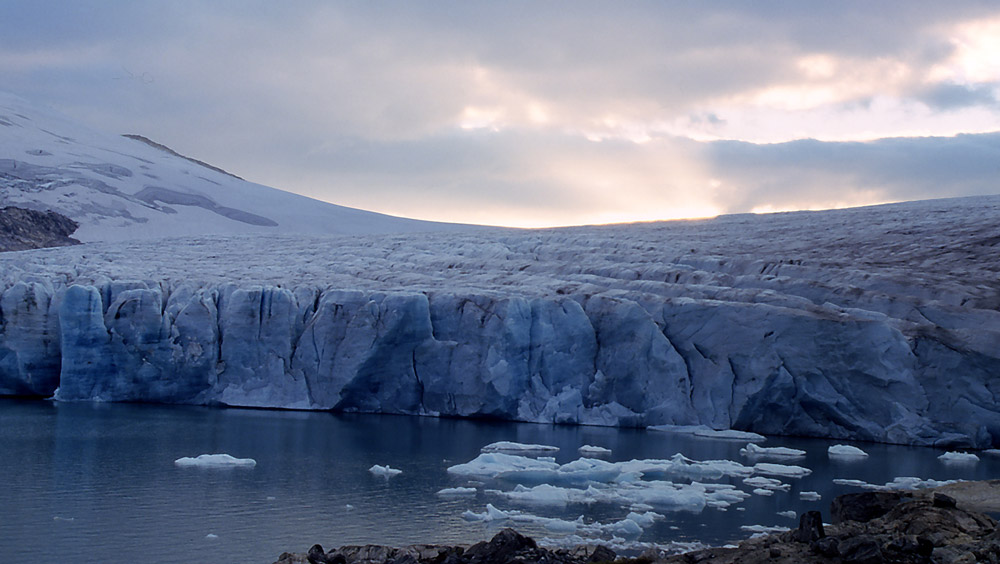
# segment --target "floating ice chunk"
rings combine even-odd
[[[618,464],[623,474],[632,473],[640,474],[647,479],[685,478],[693,480],[712,479],[718,479],[724,476],[743,477],[753,475],[753,469],[733,461],[723,460],[695,461],[677,453],[668,460],[632,460]]]
[[[817,492],[813,491],[803,491],[799,493],[799,499],[806,501],[818,501],[822,499],[822,495]]]
[[[523,456],[506,454],[499,453],[485,453],[466,463],[448,467],[447,472],[454,474],[484,478],[494,478],[502,473],[523,470],[540,470],[552,472],[556,471],[560,466],[554,462],[539,460]]]
[[[642,528],[645,529],[651,527],[657,519],[658,520],[662,519],[666,516],[652,511],[648,511],[640,513],[633,511],[626,516],[626,519],[633,521]]]
[[[790,490],[791,486],[790,484],[786,484],[777,479],[760,476],[756,476],[744,479],[742,483],[755,488],[760,488],[772,490],[781,490],[786,491]]]
[[[785,532],[791,530],[787,527],[781,526],[747,525],[744,525],[739,528],[747,532],[768,534],[773,533]]]
[[[208,533],[205,538],[211,540],[217,539],[219,538],[218,535],[212,533]]]
[[[915,477],[898,477],[883,485],[878,485],[865,482],[861,480],[853,479],[834,479],[832,482],[837,485],[858,487],[869,490],[880,491],[898,489],[903,489],[912,490],[924,488],[930,488],[955,483],[957,480],[952,480],[940,481],[932,479],[923,479]]]
[[[175,465],[181,467],[225,468],[232,467],[242,467],[251,468],[256,465],[256,460],[249,458],[236,458],[228,454],[203,454],[196,457],[183,457],[175,460]]]
[[[839,445],[833,445],[828,448],[828,455],[832,458],[863,458],[868,456],[868,453],[857,447],[846,445]]]
[[[797,514],[795,511],[789,510],[787,511],[782,511],[777,513],[778,516],[787,517],[785,518],[795,519],[797,518]]]
[[[609,456],[612,454],[612,450],[603,447],[590,445],[584,445],[578,448],[579,453],[584,456]]]
[[[685,434],[690,434],[704,438],[711,438],[733,440],[744,440],[754,442],[762,442],[766,440],[765,437],[756,433],[733,430],[716,430],[704,425],[656,425],[647,427],[648,430],[678,433]]]
[[[572,503],[592,503],[601,497],[601,493],[591,487],[585,490],[561,487],[549,484],[542,484],[529,488],[519,484],[511,491],[499,493],[504,497],[514,502],[541,505],[553,505],[560,506]]]
[[[393,477],[402,473],[401,470],[392,468],[388,465],[384,466],[375,464],[369,470],[369,472],[376,476],[387,478]]]
[[[539,517],[538,520],[547,530],[559,533],[576,533],[583,525],[583,516],[579,516],[577,520],[573,521],[568,521],[555,518],[545,518]]]
[[[774,490],[762,488],[757,488],[752,490],[753,494],[761,496],[771,496],[774,494]]]
[[[620,521],[603,525],[601,528],[608,533],[617,536],[628,538],[635,538],[640,536],[643,532],[643,528],[633,520],[627,518]]]
[[[534,444],[529,444],[506,441],[501,441],[492,443],[481,448],[481,453],[506,452],[558,452],[560,449],[554,446]]]
[[[802,450],[784,447],[762,447],[753,443],[749,443],[746,447],[740,449],[740,454],[749,457],[768,457],[791,458],[796,458],[805,456],[806,452]]]
[[[345,504],[344,509],[350,511],[355,509],[355,507],[351,504]]]
[[[476,513],[469,510],[465,511],[462,515],[463,519],[470,521],[479,521],[488,522],[506,520],[511,519],[513,512],[506,512],[498,509],[491,504],[487,504],[485,513]]]
[[[453,488],[446,488],[439,490],[436,494],[442,497],[463,497],[476,495],[476,488],[466,487],[455,487]]]
[[[947,452],[937,457],[943,462],[948,463],[970,464],[980,461],[979,457],[975,454],[963,452]]]
[[[811,474],[812,470],[804,467],[793,465],[788,465],[769,463],[756,463],[753,468],[754,472],[760,474],[793,478],[800,478]]]
[[[986,449],[982,451],[984,454],[993,455],[993,456],[1000,455],[1000,449]]]
[[[76,519],[73,517],[69,517],[69,518],[58,516],[53,516],[53,521],[73,522]]]

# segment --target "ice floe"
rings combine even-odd
[[[460,497],[475,496],[477,492],[476,488],[468,487],[455,487],[451,488],[446,488],[439,490],[436,494],[442,497]]]
[[[980,460],[978,456],[974,454],[965,452],[947,452],[937,457],[940,461],[947,463],[969,464],[977,462]]]
[[[883,491],[897,489],[902,489],[911,490],[936,487],[957,482],[954,480],[946,480],[942,481],[933,479],[923,479],[915,477],[897,477],[883,485],[872,484],[858,479],[835,479],[831,482],[836,485],[858,487],[864,489],[876,491]]]
[[[756,433],[734,430],[717,430],[705,425],[654,425],[646,428],[650,430],[676,433],[685,434],[689,434],[704,438],[708,438],[734,440],[744,440],[754,442],[762,442],[766,440],[764,436]]]
[[[256,460],[249,458],[236,458],[228,454],[203,454],[196,457],[185,457],[179,458],[174,461],[175,465],[181,467],[225,468],[232,467],[239,467],[250,468],[256,466]]]
[[[868,456],[868,453],[861,449],[853,446],[840,444],[836,445],[833,445],[828,448],[828,456],[832,458],[864,458]]]
[[[822,499],[822,495],[817,492],[813,491],[803,491],[799,493],[799,498],[804,501],[818,501]]]
[[[492,443],[481,448],[481,453],[504,452],[558,452],[560,449],[554,446],[535,444],[529,444],[506,441],[501,441]]]
[[[387,465],[384,466],[376,464],[369,468],[369,472],[376,476],[387,478],[393,477],[402,473],[402,470],[396,469],[391,467]]]
[[[745,447],[740,449],[740,454],[749,458],[760,457],[795,458],[800,458],[805,456],[806,452],[802,450],[785,447],[762,447],[754,443],[750,443]]]
[[[753,466],[754,473],[759,474],[792,478],[800,478],[808,475],[812,473],[811,469],[795,465],[788,465],[769,463],[758,463]]]
[[[791,510],[786,510],[788,511],[781,511],[777,513],[778,516],[787,517],[785,518],[795,519],[797,518],[797,514],[796,512]]]
[[[609,456],[612,454],[612,450],[603,447],[591,445],[584,445],[580,447],[579,446],[578,451],[581,455],[593,457],[594,456]]]

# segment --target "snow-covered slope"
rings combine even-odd
[[[176,402],[492,417],[520,420],[614,425],[697,424],[761,432],[922,444],[1000,446],[1000,286],[999,282],[1000,197],[979,197],[833,211],[721,217],[713,220],[528,231],[483,230],[474,232],[357,236],[198,237],[155,242],[109,243],[1,254],[0,392],[19,394],[56,394],[58,398]]]
[[[143,140],[98,132],[80,125],[50,109],[39,107],[13,95],[0,92],[0,207],[10,205],[43,211],[53,210],[82,224],[74,236],[81,241],[122,241],[182,235],[272,233],[330,234],[335,233],[391,233],[461,229],[460,226],[399,218],[330,204],[246,181]]]

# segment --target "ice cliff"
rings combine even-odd
[[[987,447],[1000,445],[1000,320],[996,249],[1000,198],[992,197],[765,216],[729,216],[706,221],[544,230],[350,237],[207,237],[156,242],[108,243],[0,255],[0,393],[86,400],[214,404],[498,418],[510,420],[608,425],[699,424],[771,434],[802,435],[913,444]]]

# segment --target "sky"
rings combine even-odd
[[[264,1],[4,0],[0,5],[0,88],[52,107],[84,123],[109,132],[140,134],[253,181],[347,206],[424,219],[530,227],[713,216],[717,214],[829,208],[909,200],[1000,193],[1000,3],[994,1],[701,1],[559,2],[408,1],[404,2]]]

